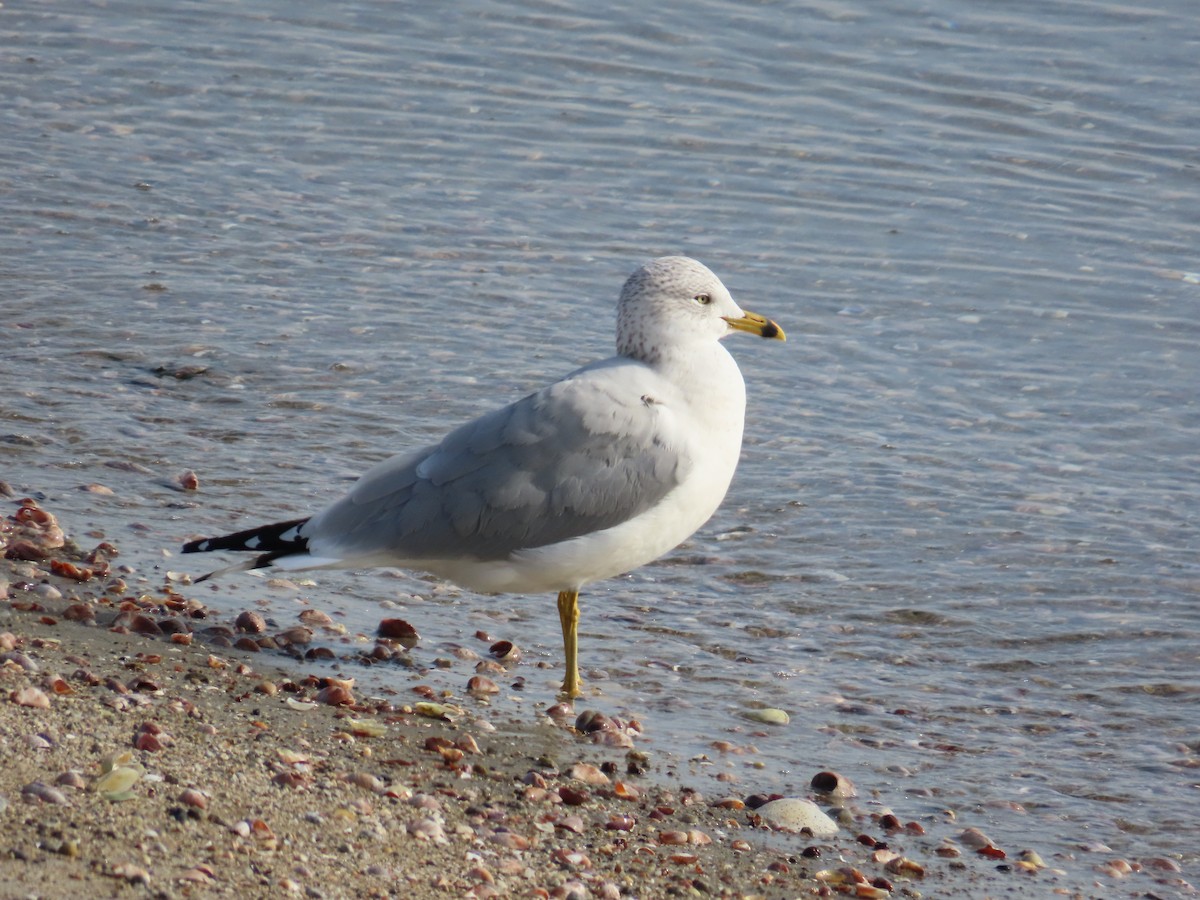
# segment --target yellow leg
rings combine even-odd
[[[571,700],[582,695],[578,670],[577,628],[579,619],[578,592],[573,590],[559,592],[557,603],[563,636],[566,669],[561,693]]]

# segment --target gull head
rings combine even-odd
[[[617,348],[619,354],[648,362],[654,362],[670,351],[686,351],[689,345],[699,342],[716,342],[736,330],[784,340],[784,332],[773,321],[741,309],[717,276],[696,260],[678,255],[652,260],[635,271],[626,281],[618,303]]]

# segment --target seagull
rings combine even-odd
[[[566,660],[562,694],[571,699],[582,695],[578,664],[579,591],[586,585],[628,572],[660,557],[686,540],[712,516],[725,496],[739,459],[747,399],[739,367],[720,341],[736,331],[783,341],[786,335],[774,321],[740,308],[717,276],[694,259],[669,255],[643,264],[626,280],[617,303],[616,356],[586,365],[538,391],[451,430],[440,442],[393,456],[366,472],[345,496],[313,515],[186,543],[181,552],[246,551],[254,557],[197,579],[263,567],[287,570],[389,566],[424,571],[482,594],[556,592]]]

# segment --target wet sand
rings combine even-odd
[[[80,546],[32,502],[12,499],[0,538],[8,557],[0,561],[0,744],[7,764],[0,769],[0,845],[6,896],[57,898],[118,895],[184,896],[433,897],[453,896],[618,897],[967,896],[966,886],[1051,887],[1055,875],[1031,857],[1006,863],[1003,877],[958,859],[974,850],[924,836],[922,825],[844,805],[835,839],[771,832],[752,810],[771,792],[748,796],[741,785],[725,797],[705,796],[674,783],[617,721],[589,736],[566,708],[532,723],[495,718],[485,696],[443,697],[426,690],[389,698],[360,696],[353,684],[312,675],[278,655],[239,649],[248,639],[271,645],[248,613],[227,623],[169,581],[152,593],[133,593],[113,545]]]

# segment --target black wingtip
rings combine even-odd
[[[309,519],[305,518],[265,525],[221,536],[190,541],[183,544],[181,553],[210,552],[214,551],[255,552],[271,558],[297,553],[302,553],[307,549],[308,541],[300,532],[302,527]]]

